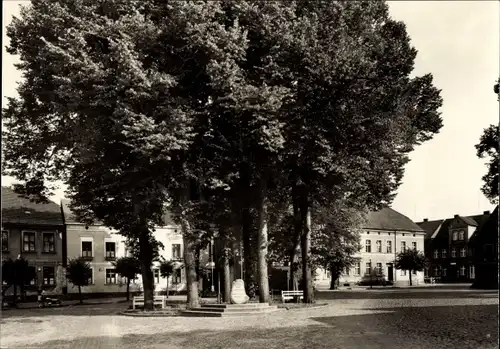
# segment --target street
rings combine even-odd
[[[270,348],[464,348],[496,348],[498,341],[498,297],[496,292],[471,290],[417,290],[395,290],[319,292],[318,303],[328,301],[328,306],[318,309],[281,311],[269,315],[237,318],[133,318],[117,315],[126,305],[122,303],[94,304],[46,309],[21,309],[2,313],[1,348],[72,348]]]

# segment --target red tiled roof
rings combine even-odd
[[[48,203],[36,203],[15,193],[11,188],[2,186],[1,190],[2,210],[2,223],[32,224],[51,225],[63,225],[62,213],[59,205],[51,201]]]

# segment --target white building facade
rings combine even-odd
[[[361,259],[340,277],[339,282],[340,286],[347,285],[352,286],[362,281],[364,275],[369,274],[371,270],[376,270],[384,276],[385,280],[392,282],[396,285],[409,285],[409,276],[408,271],[398,270],[395,269],[395,261],[398,253],[406,249],[415,249],[424,253],[424,245],[425,231],[407,217],[390,208],[385,208],[379,211],[369,213],[365,223],[360,231],[360,235],[361,251],[355,256]],[[328,271],[318,270],[316,277],[317,283],[323,286],[329,285],[330,281],[330,276]],[[412,274],[412,281],[413,285],[424,284],[424,271],[414,272]]]

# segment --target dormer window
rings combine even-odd
[[[452,235],[452,240],[455,241],[456,241],[458,236],[457,232],[453,232]]]
[[[464,231],[460,231],[459,234],[459,240],[464,240]]]

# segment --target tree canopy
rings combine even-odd
[[[476,146],[477,156],[480,158],[489,158],[488,165],[487,163],[488,171],[482,178],[484,183],[481,189],[487,198],[494,204],[498,203],[499,191],[498,193],[499,177],[499,148],[500,146],[499,127],[495,125],[491,125],[485,129],[480,139],[480,141]]]

